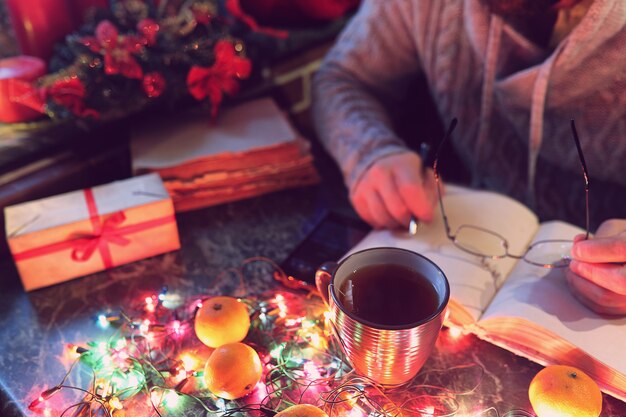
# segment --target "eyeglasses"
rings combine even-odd
[[[509,243],[503,236],[491,230],[471,225],[462,225],[452,234],[443,205],[440,176],[438,170],[439,156],[444,145],[450,137],[457,124],[458,119],[454,118],[438,147],[433,165],[434,174],[436,181],[439,204],[447,236],[457,247],[468,253],[485,258],[498,259],[507,257],[519,259],[534,265],[546,268],[558,268],[568,266],[571,259],[572,240],[546,240],[538,241],[529,246],[523,255],[517,255],[509,253]],[[582,168],[585,187],[586,233],[585,239],[589,238],[589,186],[588,173],[574,121],[571,119],[571,128],[574,141],[576,145]]]

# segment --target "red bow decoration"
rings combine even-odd
[[[223,98],[223,93],[231,95],[236,93],[239,88],[238,80],[248,78],[251,72],[251,63],[248,59],[238,56],[232,43],[224,40],[219,40],[214,47],[215,59],[214,64],[210,67],[192,66],[187,77],[187,85],[191,95],[197,100],[209,99],[211,103],[211,114],[212,118],[216,117],[218,108]]]
[[[116,27],[109,20],[104,20],[97,25],[95,32],[96,37],[86,37],[81,40],[82,43],[93,51],[104,56],[104,67],[106,75],[112,75],[119,74],[128,78],[139,79],[143,78],[143,70],[133,55],[141,51],[144,45],[145,40],[139,37],[130,35],[120,35]]]
[[[122,231],[118,228],[126,219],[124,212],[117,212],[110,216],[101,224],[98,216],[91,217],[93,228],[93,234],[74,240],[74,248],[71,254],[73,260],[79,262],[84,262],[89,260],[98,248],[102,256],[105,268],[110,268],[114,265],[108,248],[110,244],[115,244],[121,246],[126,246],[131,241],[121,235]]]
[[[85,106],[86,89],[84,84],[76,75],[60,79],[47,86],[39,88],[28,82],[17,80],[12,80],[10,86],[10,100],[19,103],[39,112],[46,113],[46,102],[50,100],[57,104],[66,108],[74,114],[80,117],[92,117],[96,118],[100,115],[96,110],[88,108]]]

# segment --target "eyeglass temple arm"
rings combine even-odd
[[[452,240],[454,240],[454,237],[451,233],[450,228],[446,214],[444,209],[441,188],[440,181],[440,177],[438,167],[439,156],[444,145],[447,141],[453,132],[458,122],[456,116],[451,122],[446,133],[438,145],[437,150],[433,164],[433,169],[436,182],[439,204],[447,236]]]
[[[590,232],[589,194],[589,180],[587,168],[582,149],[573,118],[571,121],[571,128],[573,136],[574,142],[575,142],[582,168],[584,181],[585,181],[585,198],[586,220],[586,232],[585,239],[588,239]]]
[[[451,234],[450,229],[443,205],[442,195],[440,183],[440,179],[439,175],[437,171],[437,164],[438,160],[436,159],[433,165],[433,169],[435,177],[439,204],[440,209],[447,236],[454,241],[454,236]]]

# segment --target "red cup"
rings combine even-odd
[[[42,117],[42,114],[21,104],[13,102],[11,96],[12,90],[10,85],[12,80],[33,81],[42,76],[46,73],[46,63],[40,58],[28,56],[18,56],[0,59],[0,121],[6,123],[22,122],[36,119]]]

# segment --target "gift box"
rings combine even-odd
[[[172,201],[158,174],[149,174],[95,187],[11,206],[4,209],[7,240],[26,292],[159,254],[179,249],[180,245]]]

